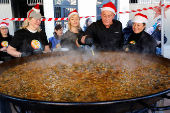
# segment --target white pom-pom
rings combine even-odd
[[[40,13],[40,9],[37,9],[33,7],[32,9],[37,13]]]

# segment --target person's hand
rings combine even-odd
[[[161,41],[157,41],[158,46],[160,43],[161,45]]]
[[[93,38],[89,35],[87,35],[85,39],[85,44],[91,46],[92,46],[93,42]]]
[[[87,35],[86,35],[82,37],[81,40],[82,43],[85,44],[85,39]]]
[[[0,49],[2,51],[7,51],[7,47],[4,47]]]
[[[33,52],[22,52],[20,56],[21,57],[25,57],[33,54],[31,53]]]

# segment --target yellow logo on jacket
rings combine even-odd
[[[1,43],[2,48],[3,47],[7,47],[8,45],[8,41],[4,41],[2,42]]]
[[[41,43],[37,40],[32,40],[31,42],[31,46],[35,49],[39,49],[41,47]]]
[[[128,43],[135,45],[137,43],[134,41],[135,40],[131,41]]]

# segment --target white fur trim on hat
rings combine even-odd
[[[1,22],[0,24],[0,28],[1,26],[5,26],[8,27],[9,25],[9,23],[5,22]]]
[[[3,26],[9,27],[5,24],[1,24],[0,27]]]
[[[68,18],[69,18],[73,15],[75,14],[79,16],[80,15],[76,12],[71,12],[73,13],[69,14]]]
[[[140,23],[145,23],[146,25],[147,21],[147,18],[137,15],[138,16],[134,16],[133,21],[133,22]]]
[[[109,7],[104,7],[100,9],[102,10],[101,11],[107,10],[112,11],[116,16],[116,14],[115,10]]]
[[[33,10],[37,13],[40,13],[40,9],[37,9],[33,7],[32,10]]]

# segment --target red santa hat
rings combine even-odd
[[[139,13],[137,13],[134,17],[132,21],[138,23],[145,23],[146,25],[148,18],[146,15]]]
[[[27,17],[29,18],[30,17],[34,17],[32,18],[38,19],[43,17],[40,13],[39,4],[36,4],[36,6],[32,8],[32,9],[27,12]]]
[[[5,26],[8,27],[9,25],[9,23],[5,22],[1,22],[0,24],[0,28],[1,26]]]
[[[103,5],[102,9],[100,10],[102,11],[107,10],[111,11],[116,15],[117,10],[114,4],[110,1],[110,2],[107,3]]]
[[[74,14],[78,15],[79,17],[79,15],[76,9],[74,10],[73,11],[69,13],[68,18],[69,18]]]

